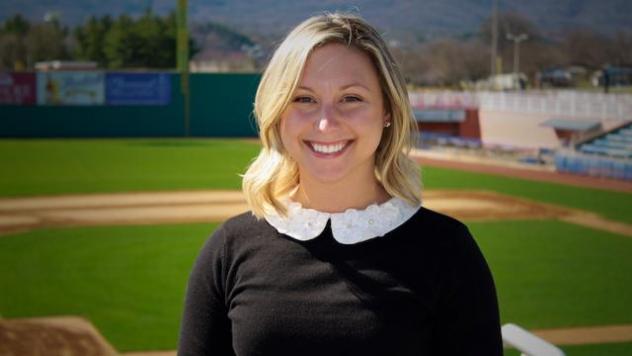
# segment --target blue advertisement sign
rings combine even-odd
[[[166,73],[106,73],[106,105],[168,105],[171,100],[171,81],[170,74]]]

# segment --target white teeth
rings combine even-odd
[[[345,143],[341,143],[333,145],[325,145],[313,143],[311,143],[312,148],[316,151],[316,152],[329,154],[338,152],[342,150],[346,145],[346,141]]]

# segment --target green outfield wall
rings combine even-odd
[[[37,137],[181,137],[186,135],[184,115],[184,98],[180,89],[180,75],[174,72],[171,76],[171,99],[168,105],[150,106],[109,106],[105,105],[83,106],[23,105],[0,105],[0,137],[18,137],[22,138]],[[256,137],[256,127],[252,112],[256,88],[260,79],[260,74],[217,74],[190,74],[190,137]]]

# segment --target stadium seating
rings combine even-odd
[[[632,159],[632,123],[628,123],[627,125],[618,128],[607,134],[582,143],[577,147],[578,151],[589,154],[594,154],[617,158],[628,159]]]
[[[632,180],[632,122],[630,122],[609,132],[581,143],[577,145],[575,151],[561,151],[555,154],[555,164],[558,171],[576,174],[606,177],[627,180]]]
[[[442,146],[452,146],[462,148],[476,149],[482,147],[482,143],[480,139],[472,138],[466,138],[448,134],[447,133],[429,132],[422,131],[419,136],[420,140],[421,147],[425,148],[429,147],[434,144]]]

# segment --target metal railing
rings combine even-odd
[[[412,106],[419,109],[428,108],[478,108],[482,110],[545,114],[551,116],[571,118],[601,120],[632,120],[632,94],[621,94],[617,93],[607,94],[596,92],[589,92],[569,90],[549,91],[501,92],[482,91],[478,92],[443,91],[435,91],[413,92],[409,94]]]

